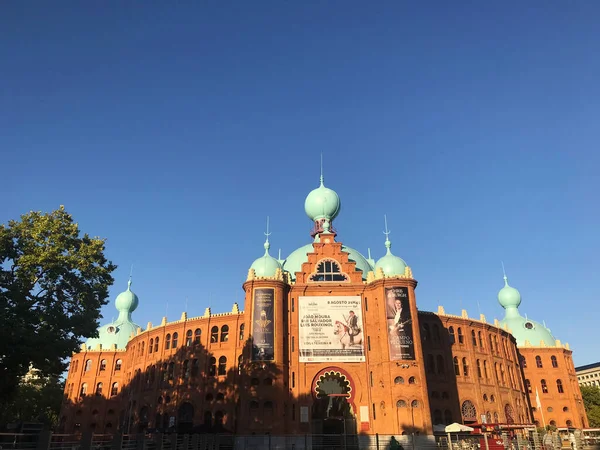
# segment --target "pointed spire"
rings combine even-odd
[[[269,216],[267,216],[267,222],[266,229],[266,233],[264,233],[266,237],[266,240],[264,244],[265,251],[265,255],[269,255],[268,251],[270,247],[269,238],[269,237],[271,233],[269,231]]]
[[[129,277],[127,290],[130,291],[131,286],[132,282],[133,264],[132,264],[130,269],[130,273]]]
[[[324,186],[323,168],[323,154],[321,151],[320,158],[320,185],[323,186]]]
[[[503,261],[501,261],[503,273],[503,277],[505,282],[505,286],[508,286],[508,283],[506,274],[504,265]]]
[[[387,250],[386,253],[387,254],[391,254],[391,242],[389,239],[389,234],[392,232],[388,230],[387,217],[387,215],[384,215],[385,229],[386,230],[382,233],[386,236],[385,246]]]

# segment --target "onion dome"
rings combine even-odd
[[[115,304],[117,310],[121,313],[132,313],[137,308],[139,304],[139,300],[137,296],[131,289],[131,278],[128,282],[127,290],[119,294],[116,299]]]
[[[323,177],[321,174],[320,181],[320,186],[309,193],[305,201],[305,211],[309,218],[314,222],[322,219],[333,220],[339,213],[341,205],[340,198],[336,192],[324,186],[323,181]]]
[[[517,308],[521,303],[521,296],[518,290],[510,286],[508,283],[506,275],[504,277],[505,286],[499,291],[498,296],[498,300],[501,306],[506,310]]]
[[[277,269],[281,269],[281,265],[280,261],[276,258],[270,256],[269,252],[270,244],[268,238],[270,236],[269,229],[269,219],[267,216],[267,232],[265,233],[266,239],[264,246],[265,252],[263,256],[257,259],[252,263],[251,268],[255,271],[255,276],[260,277],[271,277],[275,276]]]
[[[381,268],[385,276],[391,276],[404,275],[407,265],[405,261],[401,258],[392,254],[391,249],[391,242],[389,238],[390,231],[388,231],[387,224],[387,218],[385,218],[385,226],[386,230],[384,233],[386,236],[385,246],[386,248],[386,254],[381,258],[377,262],[375,266],[375,270]]]

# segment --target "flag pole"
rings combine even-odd
[[[537,386],[536,387],[536,405],[539,410],[540,410],[543,423],[544,429],[546,428],[546,423],[545,421],[543,409],[541,403]]]

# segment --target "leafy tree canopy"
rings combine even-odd
[[[600,388],[596,386],[580,386],[581,391],[585,409],[587,414],[590,427],[595,428],[600,427]]]
[[[0,225],[0,404],[15,394],[22,378],[32,366],[43,376],[57,376],[66,368],[65,359],[78,348],[83,338],[96,336],[101,307],[107,303],[108,288],[114,281],[111,274],[117,267],[104,257],[105,239],[93,238],[85,234],[81,237],[79,227],[62,207],[50,213],[31,212],[22,216],[20,221],[11,221],[6,225]]]

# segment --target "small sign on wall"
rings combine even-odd
[[[365,431],[369,429],[369,407],[367,406],[360,406],[360,427],[361,431]]]

